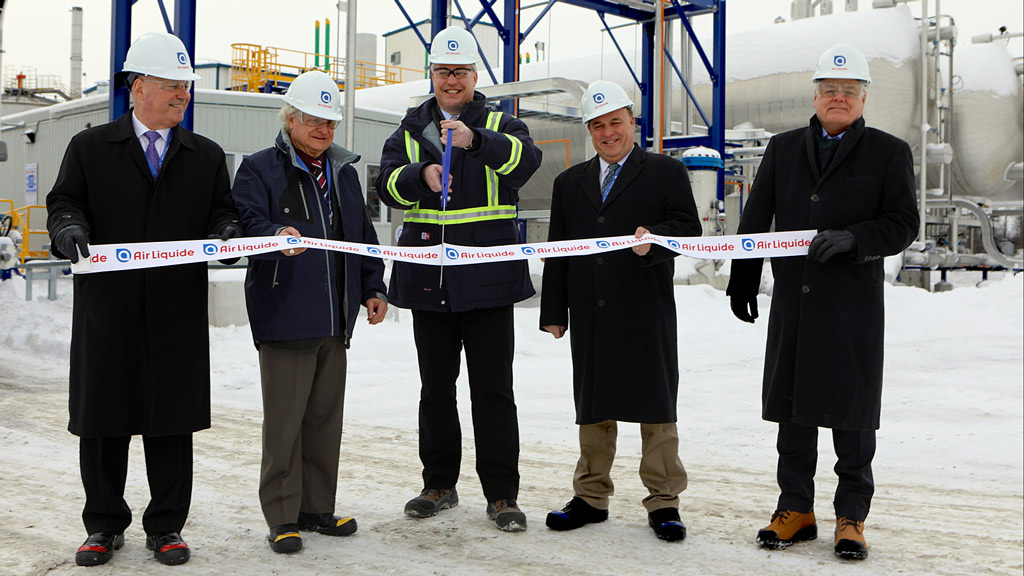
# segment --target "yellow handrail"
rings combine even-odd
[[[34,209],[46,209],[46,205],[27,205],[13,211],[13,217],[12,227],[17,226],[22,235],[21,260],[23,264],[29,258],[49,258],[49,251],[45,250],[30,250],[32,236],[48,236],[48,232],[45,228],[40,230],[33,229],[31,216]]]
[[[265,92],[268,87],[284,87],[300,74],[313,69],[320,69],[332,76],[342,90],[345,85],[345,59],[307,52],[243,43],[236,43],[232,45],[232,60],[231,89],[236,91]],[[353,83],[355,89],[391,85],[426,78],[426,71],[361,61],[356,61],[356,73]],[[319,61],[326,63],[319,66],[314,65]]]

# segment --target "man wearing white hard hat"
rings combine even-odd
[[[814,110],[809,126],[776,135],[769,142],[743,212],[738,234],[769,232],[774,222],[775,231],[817,230],[806,256],[771,259],[774,280],[763,376],[762,417],[779,425],[777,442],[779,499],[770,523],[758,533],[757,542],[767,549],[783,548],[818,536],[813,507],[818,428],[830,428],[837,458],[835,554],[846,559],[865,559],[868,551],[863,531],[874,488],[871,464],[876,449],[875,432],[879,427],[882,383],[884,322],[883,257],[901,252],[914,240],[918,227],[912,155],[907,143],[882,131],[866,127],[863,115],[870,78],[866,57],[850,45],[838,44],[821,55],[814,76]],[[763,259],[734,260],[728,289],[733,313],[741,320],[752,323],[757,317],[757,302]]]
[[[346,355],[362,303],[370,325],[381,323],[387,310],[382,260],[355,255],[291,247],[281,252],[249,257],[245,286],[249,323],[259,355],[263,399],[262,458],[259,497],[270,532],[268,542],[273,551],[287,554],[302,549],[301,530],[312,531],[331,536],[348,536],[357,530],[355,518],[334,515],[337,486],[346,378]],[[335,128],[342,117],[337,83],[322,71],[309,71],[292,80],[279,115],[283,126],[273,146],[247,157],[239,168],[232,191],[246,236],[310,237],[377,245],[376,233],[366,213],[357,173],[353,166],[360,156],[333,143]]]
[[[207,267],[206,263],[81,275],[76,273],[70,361],[70,431],[80,437],[80,463],[86,498],[83,518],[89,537],[76,553],[76,564],[89,566],[106,563],[123,544],[133,514],[124,498],[129,443],[133,435],[143,436],[151,500],[141,518],[147,545],[161,563],[174,565],[188,561],[191,551],[180,535],[190,508],[192,481],[192,433],[210,427],[210,395]],[[55,184],[47,197],[48,223],[54,254],[76,262],[89,256],[88,245],[238,237],[240,231],[231,198],[224,153],[217,144],[179,126],[189,101],[192,82],[197,79],[182,41],[170,34],[148,33],[131,45],[123,65],[134,108],[113,122],[81,131],[69,144]]]
[[[615,454],[618,421],[639,423],[643,446],[639,473],[648,494],[643,500],[650,525],[659,539],[680,542],[687,534],[679,515],[679,494],[687,487],[687,474],[680,460],[677,421],[678,364],[673,276],[675,252],[645,243],[629,249],[596,255],[555,258],[545,260],[539,326],[557,339],[570,332],[576,421],[579,426],[580,456],[573,479],[574,496],[562,510],[549,512],[546,525],[555,530],[570,530],[607,519],[613,484],[610,474]],[[582,116],[598,155],[563,172],[554,181],[548,241],[558,241],[631,235],[699,236],[702,232],[685,165],[666,156],[648,152],[634,143],[633,103],[619,85],[600,80],[589,85],[581,101]]]
[[[527,520],[517,504],[519,488],[518,455],[518,422],[512,382],[514,344],[513,305],[534,295],[526,261],[517,261],[443,267],[394,262],[389,294],[394,305],[412,310],[421,381],[419,416],[420,457],[423,465],[423,490],[406,504],[405,513],[416,518],[430,517],[459,503],[456,485],[460,473],[462,437],[456,400],[456,384],[464,346],[471,390],[477,469],[487,505],[486,512],[501,531],[524,531]],[[464,29],[450,26],[436,35],[431,44],[430,63],[434,97],[409,113],[384,145],[376,187],[384,203],[405,212],[399,246],[428,246],[446,243],[467,246],[497,246],[521,243],[517,217],[518,191],[539,167],[542,158],[524,123],[512,115],[487,109],[485,97],[476,91],[478,50],[474,36]],[[442,205],[442,162],[446,147],[451,148],[451,175],[447,205]]]

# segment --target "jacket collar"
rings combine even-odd
[[[139,169],[152,179],[152,174],[141,146],[136,136],[132,119],[133,107],[115,121],[107,141],[111,143],[118,143],[131,142],[136,146],[129,146],[129,152]],[[178,125],[171,129],[171,137],[169,146],[164,157],[164,165],[168,165],[179,149],[184,148],[191,150],[197,150],[197,143],[194,134]]]
[[[360,160],[360,156],[334,143],[326,150],[324,154],[330,162],[332,169],[335,173],[342,167],[348,164],[356,163]],[[303,165],[299,160],[296,152],[288,134],[283,129],[280,130],[275,142],[275,147],[289,158],[292,165],[299,169],[303,169]]]
[[[629,154],[624,164],[620,169],[606,201],[602,202],[600,190],[600,158],[596,155],[590,160],[584,170],[582,185],[585,195],[599,212],[612,204],[639,175],[646,161],[647,152],[634,143],[633,149]]]
[[[805,146],[808,159],[815,181],[821,181],[832,173],[850,153],[865,131],[865,122],[862,116],[854,121],[846,130],[834,157],[824,174],[820,172],[817,156],[817,147],[816,136],[821,134],[822,128],[820,121],[815,114],[810,119],[805,138]]]

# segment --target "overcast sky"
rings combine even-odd
[[[7,70],[34,67],[39,74],[59,75],[67,85],[70,71],[71,6],[81,6],[84,11],[84,56],[85,87],[109,76],[111,0],[6,0],[3,18],[3,65]],[[248,0],[242,3],[223,0],[198,0],[196,62],[216,61],[231,63],[231,43],[246,43],[313,52],[314,21],[331,19],[331,45],[336,48],[338,22],[336,0]],[[536,40],[546,41],[551,58],[577,56],[601,50],[601,22],[594,13],[566,5],[556,5],[523,44],[523,51],[531,51]],[[1020,33],[1024,19],[1024,4],[1019,0],[941,0],[942,11],[953,16],[960,31],[960,43],[968,43],[973,35],[995,31],[1002,25]],[[790,0],[728,0],[727,5],[727,30],[742,31],[770,25],[777,16],[790,17]],[[393,0],[361,0],[358,4],[358,31],[382,34],[407,24]],[[132,39],[147,31],[163,31],[164,27],[157,0],[138,0],[133,8]],[[428,0],[403,0],[403,4],[415,20],[429,18]],[[532,0],[522,0],[522,30],[535,20],[542,3]],[[480,8],[479,0],[460,0],[464,10],[475,15]],[[710,17],[694,19],[699,33],[710,29]],[[631,43],[634,33],[626,29],[615,31],[627,43]],[[1022,44],[1019,39],[1011,42],[1011,54],[1021,56]],[[862,10],[870,10],[871,0],[858,0]],[[174,0],[164,0],[172,20]],[[920,1],[910,3],[915,14],[920,14]],[[842,11],[844,0],[835,0],[836,11]],[[936,0],[929,1],[930,11],[934,11]],[[379,51],[377,60],[383,62],[385,56]],[[609,24],[625,22],[610,18]]]

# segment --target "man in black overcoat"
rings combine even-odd
[[[871,464],[875,451],[881,399],[884,330],[883,257],[903,251],[915,237],[919,226],[911,151],[905,141],[866,126],[862,117],[870,78],[866,58],[850,45],[839,44],[822,54],[815,73],[814,114],[809,126],[774,136],[767,147],[738,228],[740,234],[768,232],[774,222],[776,231],[818,229],[806,257],[775,258],[771,262],[775,281],[769,321],[762,390],[763,418],[778,423],[778,481],[781,493],[770,524],[759,532],[756,542],[769,549],[783,548],[818,536],[813,510],[818,427],[831,428],[837,459],[835,554],[846,559],[862,559],[868,555],[863,530],[874,488]],[[753,322],[757,317],[757,300],[763,259],[734,260],[728,290],[734,314],[742,321]]]
[[[124,497],[130,437],[143,436],[151,500],[142,517],[147,546],[164,565],[188,562],[191,551],[180,535],[189,510],[192,485],[192,433],[210,427],[210,397],[207,264],[199,264],[75,275],[70,364],[70,432],[80,437],[80,466],[86,497],[83,518],[89,537],[76,553],[76,563],[88,566],[105,563],[124,543],[124,532],[133,519]],[[241,235],[229,193],[229,180],[223,151],[216,143],[180,127],[195,74],[182,42],[172,35],[152,33],[141,36],[130,48],[123,67],[133,98],[133,109],[115,121],[83,131],[70,141],[53,190],[47,195],[48,223],[54,254],[76,261],[89,256],[88,245],[201,239],[211,237],[226,239]]]
[[[552,258],[545,261],[540,316],[540,328],[559,338],[569,331],[573,365],[573,384],[581,453],[573,479],[574,497],[561,511],[550,512],[545,523],[554,530],[569,530],[606,519],[613,485],[610,475],[616,445],[617,421],[639,422],[643,445],[639,476],[650,494],[642,500],[658,538],[677,542],[686,536],[678,511],[678,496],[687,486],[687,475],[678,455],[677,412],[678,367],[675,306],[673,289],[674,251],[644,243],[631,249],[586,256]],[[581,105],[597,156],[558,175],[554,184],[548,241],[633,235],[699,236],[702,231],[685,167],[681,162],[646,151],[634,144],[633,104],[619,85],[601,80],[587,87]]]

